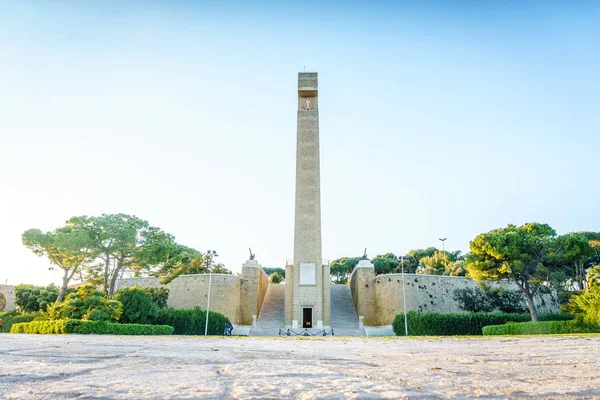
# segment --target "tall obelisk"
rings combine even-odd
[[[322,265],[320,182],[319,129],[318,86],[317,73],[298,73],[297,146],[296,163],[295,231],[294,236],[294,254],[293,265],[286,265],[285,326],[291,326],[317,328],[330,325],[330,287],[329,266]]]

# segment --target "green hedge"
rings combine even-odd
[[[531,320],[530,314],[488,313],[452,313],[446,314],[431,312],[425,312],[421,313],[413,311],[407,313],[409,333],[412,336],[423,336],[427,335],[436,336],[469,335],[482,335],[482,327],[490,325],[500,325],[509,322],[526,322]],[[562,320],[572,320],[573,316],[566,314],[539,314],[537,318],[541,321]],[[393,323],[393,328],[396,335],[401,336],[405,335],[404,320],[404,314],[398,314]]]
[[[12,326],[11,333],[46,334],[65,334],[69,333],[82,334],[103,334],[126,335],[169,335],[173,333],[173,327],[164,325],[119,324],[102,321],[93,321],[68,319],[64,320],[37,321],[26,323],[19,323]]]
[[[33,321],[36,316],[35,314],[21,314],[16,311],[10,311],[6,312],[0,313],[0,318],[3,322],[2,332],[6,333],[10,332],[13,324],[20,323],[29,322]]]
[[[191,309],[178,309],[168,308],[159,310],[155,323],[172,326],[174,329],[174,334],[181,335],[204,335],[205,330],[206,312],[198,307]],[[210,311],[209,314],[208,335],[223,335],[225,324],[229,321],[227,317],[219,313]]]
[[[577,323],[577,321],[547,321],[543,322],[532,322],[514,323],[510,322],[504,325],[493,325],[483,327],[483,335],[526,335],[549,334],[564,334],[587,333],[600,333],[600,326],[582,325]]]

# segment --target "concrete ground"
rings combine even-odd
[[[478,397],[501,398],[533,397],[540,398],[595,398],[600,396],[600,336],[561,336],[466,338],[298,338],[258,338],[146,337],[68,335],[30,335],[0,334],[0,399],[73,398],[93,399],[200,398],[294,398],[298,399],[377,398],[419,398]]]

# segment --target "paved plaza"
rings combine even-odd
[[[600,395],[600,336],[558,336],[474,338],[302,338],[235,338],[90,336],[84,335],[30,335],[0,334],[0,358],[2,365],[0,376],[0,399],[69,398],[97,399],[150,398],[293,398],[297,399],[326,398],[406,398],[489,397],[594,398]]]

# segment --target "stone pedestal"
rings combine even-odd
[[[242,281],[240,295],[240,325],[256,325],[256,319],[260,313],[269,283],[269,278],[256,260],[247,260],[242,266]]]

